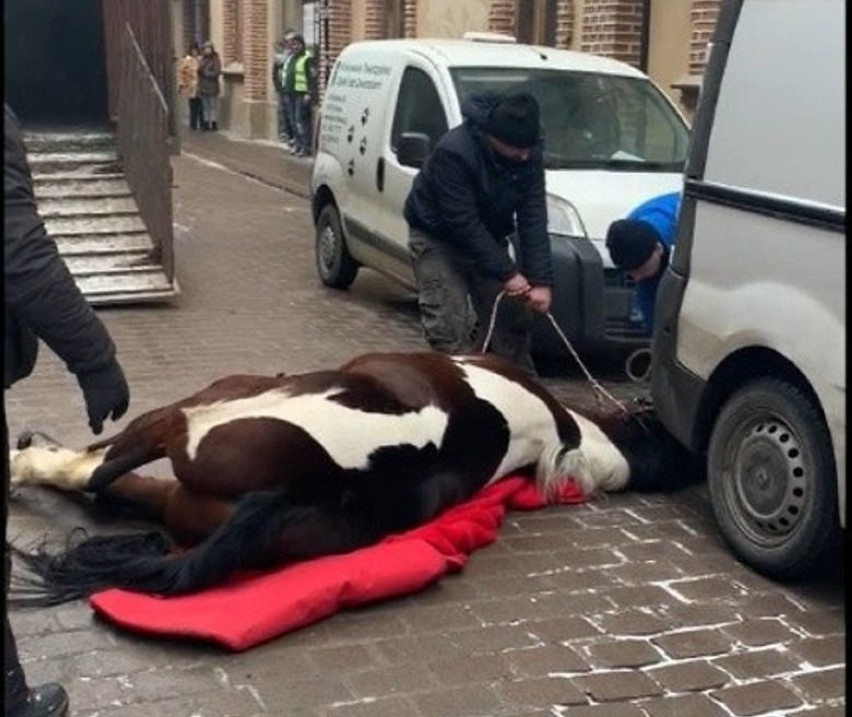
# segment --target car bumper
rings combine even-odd
[[[650,337],[642,325],[630,320],[631,306],[634,288],[621,271],[614,269],[605,269],[599,252],[588,239],[551,236],[551,241],[554,269],[554,283],[551,313],[559,326],[577,351],[590,352],[604,352],[640,348],[650,346]],[[572,355],[546,316],[536,316],[533,328],[533,350],[536,354],[556,357]]]

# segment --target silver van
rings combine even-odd
[[[652,394],[664,425],[689,449],[706,453],[709,490],[714,513],[723,537],[740,559],[766,574],[785,579],[802,577],[830,557],[845,526],[845,366],[845,0],[722,0],[686,168],[684,190],[673,257],[658,291],[652,353]]]

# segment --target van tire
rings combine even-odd
[[[339,214],[334,204],[327,204],[321,211],[316,222],[315,261],[317,272],[323,284],[329,287],[339,289],[347,289],[353,282],[357,274],[359,266],[349,253],[346,243]]]
[[[714,425],[708,449],[708,482],[713,511],[724,540],[739,558],[760,572],[784,580],[804,578],[825,567],[825,559],[840,537],[836,471],[829,431],[821,412],[804,392],[787,381],[775,378],[764,378],[745,384],[725,403]]]

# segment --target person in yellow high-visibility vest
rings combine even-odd
[[[314,69],[314,59],[310,51],[306,49],[304,37],[297,34],[290,40],[293,54],[287,67],[284,84],[284,90],[292,96],[292,124],[295,129],[295,141],[290,153],[300,157],[310,156],[312,145],[312,111],[316,96],[316,79]]]

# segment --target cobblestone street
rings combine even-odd
[[[799,586],[778,585],[736,562],[719,539],[702,484],[670,495],[614,495],[587,504],[508,514],[496,543],[475,553],[464,571],[408,597],[340,614],[237,655],[205,644],[152,639],[122,631],[95,618],[86,603],[10,614],[30,681],[59,680],[69,689],[74,717],[528,717],[712,717],[757,715],[837,717],[845,713],[845,598],[842,574]],[[313,267],[313,228],[306,198],[308,161],[292,160],[271,146],[235,142],[208,132],[184,141],[184,155],[174,158],[175,249],[180,295],[172,304],[99,310],[115,341],[133,393],[128,419],[195,391],[224,374],[296,372],[334,366],[365,351],[424,349],[412,296],[372,272],[363,270],[348,293],[325,290]],[[6,393],[11,438],[25,428],[38,428],[76,448],[90,442],[81,395],[72,376],[44,346],[34,376]],[[113,523],[68,496],[28,488],[15,495],[8,537],[21,544],[83,524],[105,529]],[[544,380],[560,397],[577,405],[594,399],[578,368],[570,366]],[[633,392],[612,367],[591,366],[619,396]],[[161,462],[151,472],[169,471]]]

